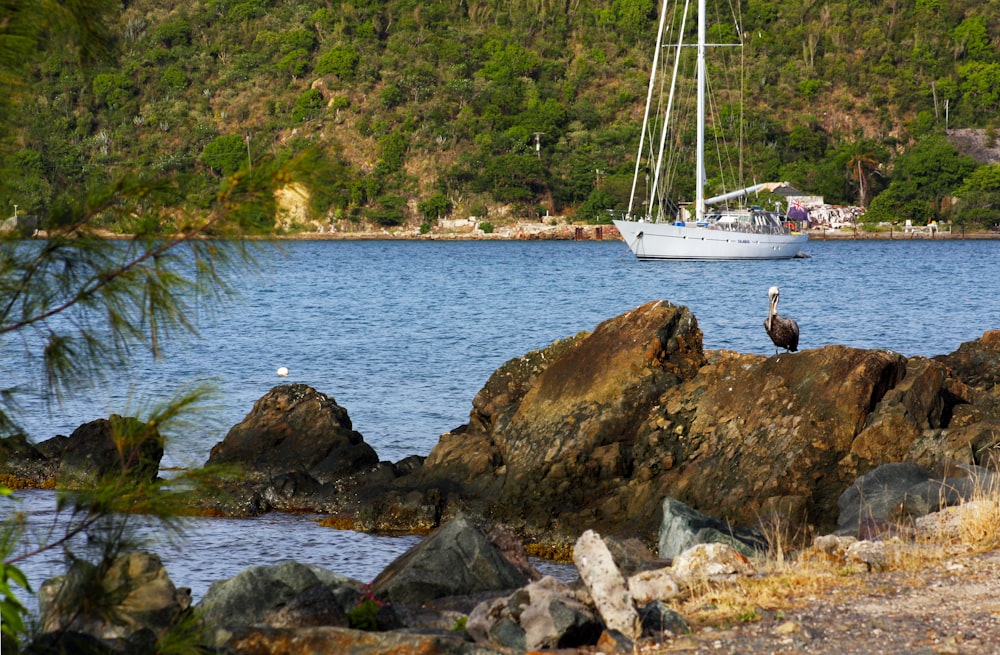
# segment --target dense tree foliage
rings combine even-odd
[[[2,164],[13,173],[0,179],[0,207],[49,212],[68,183],[90,184],[125,170],[174,171],[190,175],[184,202],[195,208],[211,203],[221,168],[211,162],[220,137],[233,143],[251,134],[257,151],[280,156],[294,138],[315,144],[340,177],[316,181],[318,194],[332,195],[347,187],[346,200],[313,219],[378,217],[379,222],[421,221],[419,203],[443,193],[455,215],[470,215],[473,205],[511,205],[514,215],[531,215],[541,205],[553,213],[592,215],[596,201],[623,207],[630,178],[659,7],[653,0],[577,0],[559,5],[543,0],[444,2],[342,0],[182,0],[164,5],[153,0],[133,0],[110,25],[123,50],[121,60],[79,71],[67,65],[79,52],[53,47],[29,68],[34,93],[21,97],[19,107],[29,119]],[[994,128],[1000,100],[1000,55],[996,46],[1000,0],[942,2],[745,0],[712,14],[712,39],[738,41],[734,18],[742,25],[744,73],[714,83],[726,107],[741,86],[746,93],[745,113],[727,112],[745,123],[746,149],[715,152],[709,161],[741,161],[748,181],[786,180],[835,204],[867,204],[892,185],[895,159],[927,137],[955,127]],[[233,150],[225,171],[243,163]],[[598,170],[605,187],[596,195]]]
[[[962,186],[957,189],[956,193],[960,199],[958,205],[953,213],[956,221],[961,224],[995,225],[1000,224],[1000,164],[991,164],[977,169],[966,179]]]
[[[894,167],[892,184],[872,202],[866,220],[873,221],[909,220],[915,223],[922,223],[942,218],[943,201],[961,187],[966,179],[976,170],[977,166],[971,158],[961,155],[942,137],[934,136],[923,140],[897,158]]]

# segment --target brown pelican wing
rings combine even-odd
[[[795,320],[777,315],[769,317],[770,325],[765,320],[765,328],[775,346],[783,348],[790,352],[797,352],[799,337],[799,326]]]

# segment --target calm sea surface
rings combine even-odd
[[[113,413],[135,413],[165,393],[210,381],[219,391],[213,406],[202,411],[192,428],[170,435],[163,466],[201,466],[215,443],[251,409],[253,402],[279,383],[302,382],[336,399],[382,459],[396,461],[410,454],[426,455],[443,433],[467,421],[472,399],[494,370],[509,359],[586,329],[650,300],[664,299],[690,308],[700,322],[706,348],[765,354],[774,351],[761,325],[768,311],[768,287],[781,286],[780,312],[800,322],[802,350],[833,344],[894,350],[906,355],[942,355],[1000,325],[1000,241],[811,241],[805,250],[812,258],[773,262],[638,262],[622,242],[440,242],[434,241],[288,242],[257,253],[257,269],[238,282],[241,297],[222,307],[203,308],[197,319],[199,335],[169,344],[165,358],[154,362],[141,356],[113,384],[86,392],[49,410],[39,396],[23,398],[34,440],[69,433],[81,423]],[[177,585],[191,587],[198,599],[211,581],[229,577],[246,567],[292,559],[313,563],[368,581],[416,539],[375,537],[319,528],[306,517],[274,515],[251,520],[201,520],[192,526],[182,544],[155,544]],[[50,511],[51,493],[24,493],[26,508],[41,519]],[[56,570],[53,561],[28,565],[34,583]],[[291,369],[287,379],[275,376],[280,365]]]

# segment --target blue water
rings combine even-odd
[[[467,421],[472,399],[494,370],[509,359],[574,334],[650,300],[664,299],[689,307],[698,319],[706,348],[765,354],[774,352],[762,326],[768,307],[767,288],[781,286],[780,312],[800,322],[802,350],[834,344],[895,350],[905,355],[942,355],[1000,325],[1000,241],[811,241],[805,250],[812,258],[774,262],[638,262],[621,242],[519,242],[361,241],[290,242],[258,252],[256,268],[237,283],[242,298],[223,306],[202,309],[196,319],[200,336],[167,344],[167,357],[157,362],[138,355],[132,368],[101,388],[88,390],[49,413],[40,398],[25,398],[29,431],[36,440],[69,433],[80,424],[112,412],[125,413],[166,392],[210,381],[219,389],[214,406],[203,411],[190,428],[170,434],[163,466],[200,466],[213,446],[272,386],[301,381],[332,397],[349,412],[353,425],[386,461],[427,454],[443,433]],[[202,521],[192,530],[187,545],[163,556],[176,583],[201,593],[213,579],[229,576],[249,565],[277,562],[282,554],[367,580],[412,542],[320,529],[302,517],[266,517],[249,521]],[[276,377],[279,365],[291,369],[289,378]]]

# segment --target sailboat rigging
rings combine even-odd
[[[685,0],[674,57],[666,109],[654,122],[659,124],[658,133],[648,133],[656,87],[663,84],[660,62],[665,30],[668,21],[667,0],[664,0],[660,16],[639,146],[628,208],[624,217],[613,221],[626,243],[639,259],[650,260],[698,259],[703,260],[758,259],[785,259],[797,256],[808,239],[799,226],[782,213],[757,207],[728,208],[729,202],[763,190],[772,191],[782,183],[758,184],[705,199],[705,126],[707,77],[706,66],[706,0],[698,0],[697,13],[695,196],[692,208],[672,204],[661,194],[662,180],[666,164],[668,123],[674,110],[683,39],[690,0]],[[644,210],[636,217],[635,200],[640,176],[649,177],[643,162],[650,162],[653,183],[643,202]],[[645,157],[647,135],[652,149],[654,137],[659,136],[655,154]]]

